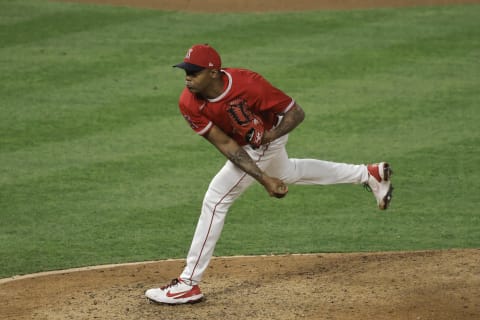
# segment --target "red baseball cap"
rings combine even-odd
[[[195,73],[200,71],[204,69],[221,69],[221,60],[220,56],[216,50],[207,44],[198,44],[193,46],[188,50],[183,62],[172,66],[184,69],[188,73]]]

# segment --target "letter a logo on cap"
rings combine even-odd
[[[193,50],[194,49],[190,48],[187,53],[185,57],[185,59],[190,59],[190,56]]]

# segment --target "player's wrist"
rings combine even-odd
[[[263,186],[268,189],[271,183],[271,177],[266,174],[262,172],[261,172],[257,179],[258,182]]]
[[[275,140],[275,135],[272,128],[272,130],[266,131],[265,131],[263,136],[262,139],[262,145],[265,144],[267,144]]]

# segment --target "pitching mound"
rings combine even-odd
[[[221,258],[214,258],[201,287],[206,297],[199,304],[172,306],[149,303],[143,295],[146,289],[165,284],[178,275],[183,267],[183,261],[174,260],[115,266],[99,267],[71,272],[58,272],[1,280],[0,285],[0,313],[3,319],[79,319],[152,319],[177,320],[210,319],[277,319],[281,320],[304,319],[402,319],[462,320],[480,319],[480,249],[459,250],[385,253],[326,254]]]

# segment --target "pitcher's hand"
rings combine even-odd
[[[264,184],[263,184],[269,195],[277,198],[281,198],[285,197],[288,192],[288,186],[281,180],[277,178],[265,176],[264,179]]]

